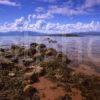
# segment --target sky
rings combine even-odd
[[[53,33],[65,33],[78,32],[99,31],[100,33],[100,0],[0,0],[0,32],[19,31],[31,31],[36,32]]]

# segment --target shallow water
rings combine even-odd
[[[1,47],[5,47],[9,46],[13,44],[17,44],[22,45],[29,46],[29,44],[33,42],[42,43],[46,44],[48,47],[52,47],[58,50],[58,51],[62,51],[66,54],[67,54],[70,59],[74,62],[73,65],[77,67],[78,65],[76,64],[85,64],[95,67],[96,70],[100,70],[100,37],[98,36],[92,36],[76,37],[57,37],[57,36],[55,37],[51,36],[53,37],[43,36],[1,36],[0,39],[0,45]],[[52,41],[56,41],[54,40],[58,41],[53,43]]]

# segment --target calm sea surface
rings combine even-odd
[[[90,66],[95,67],[96,70],[100,71],[100,36],[92,36],[76,37],[59,37],[55,36],[57,37],[40,36],[0,36],[0,47],[7,47],[13,44],[17,44],[22,45],[29,46],[29,44],[33,42],[42,43],[46,44],[48,47],[52,47],[58,50],[58,51],[62,51],[66,54],[67,54],[69,58],[73,61],[73,64],[76,68],[78,65],[79,64],[86,64]]]

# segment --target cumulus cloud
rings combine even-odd
[[[58,14],[67,15],[68,16],[73,15],[86,14],[87,12],[82,9],[78,8],[74,8],[76,9],[69,8],[65,6],[60,7],[58,6],[53,6],[49,8],[48,12],[52,14]]]
[[[17,3],[10,0],[0,0],[0,5],[4,5],[11,6],[19,6],[21,5]]]
[[[94,8],[92,7],[100,5],[100,0],[84,0],[84,2],[79,6],[74,7],[76,6],[72,6],[73,1],[75,5],[76,3],[74,0],[69,2],[69,0],[67,1],[63,3],[60,4],[62,5],[56,5],[50,6],[48,10],[47,11],[51,14],[57,14],[70,16],[75,15],[89,14],[91,13]],[[42,8],[41,11],[43,11]],[[71,6],[68,6],[69,5]]]
[[[0,32],[16,31],[36,31],[40,32],[53,33],[64,33],[77,32],[81,32],[96,31],[100,31],[100,23],[98,22],[91,21],[90,23],[84,23],[78,22],[73,24],[69,24],[53,23],[47,22],[44,20],[37,20],[33,23],[31,23],[31,19],[28,18],[29,17],[29,15],[26,20],[24,17],[22,17],[20,18],[15,20],[14,22],[10,23],[6,23],[2,25],[0,25]],[[36,20],[34,18],[34,16],[32,20]]]
[[[28,17],[29,20],[35,19],[38,20],[36,19],[41,20],[41,19],[44,20],[54,18],[54,17],[51,13],[47,12],[48,13],[41,13],[33,14],[29,14]]]

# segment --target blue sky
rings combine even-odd
[[[76,32],[85,31],[100,31],[100,0],[0,0],[0,32],[11,31],[31,31],[48,32],[46,33],[50,32],[55,33],[53,32],[62,33]]]

